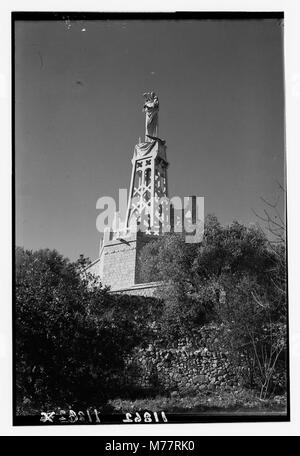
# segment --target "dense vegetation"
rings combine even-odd
[[[204,240],[201,245],[185,244],[180,236],[172,234],[166,235],[145,246],[141,256],[142,273],[145,280],[162,280],[164,284],[160,291],[159,300],[113,295],[95,279],[82,273],[82,269],[86,264],[86,259],[82,257],[76,262],[71,262],[57,252],[46,249],[33,252],[18,247],[16,253],[16,385],[18,406],[22,408],[27,403],[44,404],[70,403],[80,405],[88,403],[103,404],[120,393],[120,382],[125,358],[134,347],[147,345],[154,336],[170,343],[193,329],[212,321],[217,322],[224,329],[219,342],[228,352],[236,366],[244,365],[244,383],[248,388],[257,388],[262,398],[266,397],[281,385],[282,392],[285,387],[284,383],[276,382],[276,377],[281,376],[285,369],[286,313],[286,294],[285,247],[283,243],[270,247],[270,243],[262,232],[256,228],[248,228],[236,222],[228,227],[222,227],[214,216],[206,219]]]
[[[18,248],[16,254],[16,377],[17,401],[19,405],[26,403],[44,404],[66,403],[79,404],[90,403],[104,404],[109,395],[119,388],[118,380],[123,367],[124,357],[136,344],[147,337],[147,329],[138,316],[138,299],[130,299],[109,294],[108,289],[101,286],[98,281],[81,273],[86,261],[82,256],[78,262],[72,263],[55,251],[41,250],[34,252]]]
[[[160,296],[165,304],[162,319],[162,330],[168,339],[188,333],[191,329],[212,321],[218,322],[223,327],[223,336],[219,342],[230,354],[231,362],[238,366],[244,365],[244,383],[251,387],[259,387],[261,396],[265,398],[275,385],[278,368],[282,374],[285,370],[286,340],[286,277],[285,242],[271,244],[262,230],[254,226],[249,228],[235,222],[226,227],[222,227],[214,215],[206,218],[204,238],[200,245],[186,244],[182,236],[177,234],[166,235],[146,246],[143,251],[140,261],[143,277],[146,282],[152,279],[163,281],[164,285],[160,291]]]

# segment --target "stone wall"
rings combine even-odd
[[[155,297],[159,288],[161,284],[161,282],[149,282],[151,283],[146,283],[136,284],[128,288],[119,289],[114,292],[120,294],[125,294],[131,296],[151,297]]]
[[[210,325],[202,327],[199,331],[194,333],[192,337],[178,340],[173,346],[167,347],[163,346],[161,342],[157,341],[144,348],[137,349],[134,353],[127,361],[126,373],[127,381],[134,384],[137,388],[148,389],[153,389],[157,392],[162,393],[171,393],[176,391],[180,394],[197,394],[200,390],[214,389],[217,387],[224,387],[237,385],[239,381],[236,373],[230,364],[225,353],[219,351],[216,347],[217,334],[219,330],[217,326]]]

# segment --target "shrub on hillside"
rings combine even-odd
[[[47,249],[34,252],[18,248],[16,252],[16,284],[15,323],[16,345],[16,388],[18,404],[34,402],[40,404],[65,402],[70,403],[90,403],[94,400],[102,404],[119,389],[123,370],[124,358],[136,344],[141,343],[142,333],[142,322],[132,317],[128,309],[124,312],[124,298],[113,296],[92,277],[83,277],[81,273],[85,261],[82,257],[79,262],[72,263],[55,251]]]
[[[159,295],[165,301],[161,320],[162,334],[167,340],[175,339],[191,333],[193,329],[211,321],[222,323],[224,328],[222,344],[231,356],[232,361],[240,371],[242,362],[244,381],[249,385],[259,387],[261,396],[264,397],[276,388],[285,388],[282,380],[285,369],[286,316],[286,263],[284,242],[272,246],[262,231],[255,227],[246,227],[235,221],[230,226],[222,227],[215,216],[207,216],[205,223],[204,238],[201,244],[186,244],[182,236],[173,233],[167,234],[145,246],[141,254],[140,262],[144,279],[150,282],[154,278],[163,282]],[[278,377],[278,369],[281,373]]]

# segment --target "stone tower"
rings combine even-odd
[[[158,234],[161,215],[159,204],[161,200],[168,197],[168,189],[167,172],[168,164],[166,156],[166,146],[165,142],[156,136],[158,131],[158,100],[155,94],[144,94],[146,101],[144,108],[146,115],[146,123],[145,142],[140,142],[135,147],[132,162],[132,171],[129,196],[129,202],[126,217],[126,227],[129,229],[138,223],[140,230],[147,233]]]
[[[155,92],[144,93],[145,101],[143,108],[146,117],[144,142],[139,141],[134,148],[132,163],[131,181],[126,214],[121,221],[119,214],[115,213],[115,222],[105,231],[104,236],[100,244],[99,258],[88,267],[88,271],[99,276],[102,284],[110,286],[112,292],[151,296],[160,284],[155,282],[144,283],[140,274],[139,259],[140,253],[143,247],[164,232],[174,231],[182,234],[188,242],[200,242],[203,231],[204,207],[202,221],[197,217],[196,202],[196,196],[191,197],[190,205],[183,207],[179,205],[179,208],[174,206],[174,199],[169,201],[167,173],[168,166],[165,141],[158,137],[158,122],[159,102]]]
[[[145,101],[143,109],[146,115],[145,132],[145,141],[137,143],[134,148],[129,196],[126,218],[121,224],[125,228],[121,237],[119,231],[112,228],[106,231],[100,246],[99,258],[89,266],[88,271],[98,275],[102,283],[110,286],[113,292],[151,296],[159,284],[154,282],[148,283],[142,283],[139,272],[138,258],[142,248],[145,244],[156,238],[160,232],[161,224],[161,209],[157,202],[162,199],[168,198],[168,189],[167,172],[168,164],[166,156],[166,143],[158,137],[158,120],[159,102],[155,92],[144,93]]]

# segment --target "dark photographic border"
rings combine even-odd
[[[15,258],[16,236],[16,199],[15,176],[15,21],[41,21],[76,20],[156,20],[253,20],[275,19],[284,20],[284,12],[187,12],[182,11],[178,12],[153,12],[149,13],[131,12],[107,12],[103,13],[95,12],[11,12],[11,54],[12,120],[12,228],[12,349],[13,409],[13,426],[45,426],[61,425],[59,421],[41,423],[40,416],[22,416],[16,415],[16,305],[16,293],[15,289],[16,281],[15,277],[16,269]],[[267,411],[263,414],[257,415],[249,413],[240,415],[223,412],[191,414],[187,413],[167,413],[168,423],[225,423],[248,422],[285,422],[290,421],[290,373],[289,330],[289,319],[287,319],[287,414],[271,414]],[[90,423],[93,424],[123,424],[124,414],[101,414],[101,423]],[[287,286],[287,313],[289,316],[288,291]],[[285,273],[288,280],[288,262]],[[73,424],[80,425],[78,422]]]

